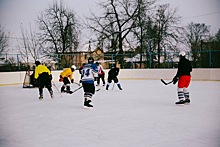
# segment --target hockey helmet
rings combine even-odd
[[[76,70],[76,66],[74,65],[72,65],[71,68],[73,71]]]
[[[37,67],[40,63],[41,64],[39,60],[36,60],[35,63]]]
[[[183,56],[183,58],[186,54],[185,51],[180,51],[179,56]]]
[[[94,61],[93,57],[89,57],[88,59],[88,63],[94,63]]]

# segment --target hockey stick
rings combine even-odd
[[[100,88],[99,88],[94,91],[97,92],[101,90]]]
[[[161,82],[166,85],[173,83],[173,80],[169,82],[165,82],[162,78],[161,81]]]
[[[83,87],[83,86],[78,87],[80,88],[75,89],[75,90],[70,92],[70,94],[71,94],[77,91]],[[94,91],[97,92],[101,90],[100,88],[99,88]]]
[[[75,84],[79,86],[81,86],[79,83],[75,82],[72,83]]]
[[[62,97],[62,95],[60,91],[58,89],[54,82],[52,80],[53,85],[57,90],[61,97]]]
[[[79,87],[70,93],[71,94],[77,91],[83,87],[84,86],[81,86]]]

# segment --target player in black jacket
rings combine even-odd
[[[178,70],[174,78],[173,79],[173,84],[176,84],[178,80],[178,89],[177,87],[178,97],[179,101],[174,104],[179,104],[190,103],[188,87],[190,83],[191,79],[191,77],[190,73],[192,70],[192,68],[189,60],[185,58],[186,53],[183,51],[179,52],[180,60],[178,64]]]
[[[117,83],[118,88],[121,90],[122,90],[121,86],[117,77],[119,73],[119,68],[115,67],[117,66],[111,66],[113,67],[109,70],[108,75],[108,80],[107,78],[108,82],[106,86],[106,90],[108,90],[109,87],[111,82],[112,82],[112,79],[116,85]]]

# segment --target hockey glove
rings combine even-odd
[[[49,79],[52,80],[52,75],[53,74],[49,75]]]
[[[63,77],[61,76],[60,75],[59,82],[63,82]]]
[[[173,84],[175,85],[178,81],[178,77],[176,75],[173,79]]]

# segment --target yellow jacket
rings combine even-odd
[[[42,64],[38,65],[35,69],[35,71],[34,78],[36,79],[40,76],[38,75],[44,72],[47,72],[50,76],[51,74],[51,73],[49,69],[44,65],[40,65]]]
[[[69,77],[71,81],[73,79],[72,75],[73,73],[71,69],[72,68],[65,68],[67,69],[63,69],[65,70],[61,72],[60,75],[61,76],[64,78],[65,77]]]

